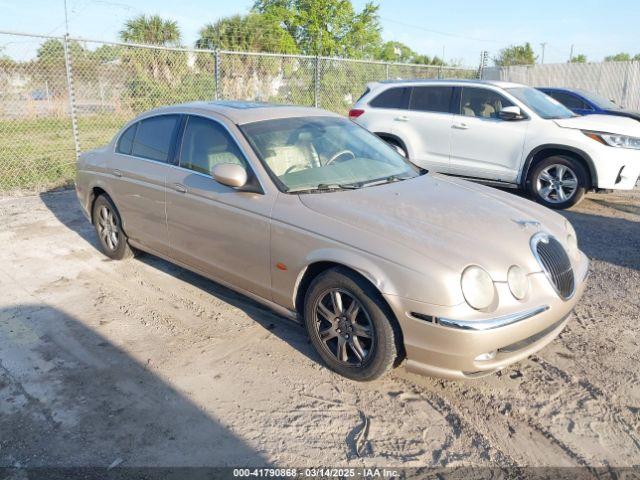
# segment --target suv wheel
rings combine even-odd
[[[379,294],[371,285],[347,269],[335,268],[323,272],[312,282],[305,296],[304,319],[306,328],[313,346],[328,367],[343,376],[358,381],[369,381],[380,377],[393,367],[401,353],[400,332],[398,326]]]
[[[403,156],[403,157],[408,159],[408,154],[404,147],[397,141],[389,138],[382,138],[386,143],[396,150],[396,152]]]
[[[588,176],[583,166],[576,160],[570,157],[552,156],[542,160],[532,170],[528,181],[529,191],[537,202],[554,209],[564,209],[572,207],[581,201],[588,188],[587,182]]]

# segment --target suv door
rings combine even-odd
[[[167,222],[173,258],[205,274],[266,298],[270,298],[269,245],[270,211],[274,200],[273,196],[241,191],[218,183],[211,176],[211,170],[215,165],[223,163],[237,163],[247,169],[249,179],[254,175],[246,158],[236,141],[223,124],[212,119],[189,114],[184,127],[178,153],[178,165],[170,169],[167,178]]]
[[[159,253],[168,253],[169,249],[165,211],[165,184],[169,160],[172,156],[179,123],[180,115],[170,114],[149,117],[137,122],[124,131],[118,140],[114,154],[111,158],[112,198],[122,217],[124,231],[131,240]]]
[[[524,144],[530,121],[526,120],[507,121],[499,118],[499,111],[504,107],[516,105],[496,90],[480,87],[460,87],[459,104],[452,125],[450,170],[452,174],[515,183],[522,160]]]
[[[441,85],[417,86],[412,88],[409,103],[409,108],[404,115],[400,115],[395,119],[393,133],[403,139],[409,150],[409,156],[412,162],[422,167],[439,172],[447,172],[449,167],[451,127],[453,117],[451,109],[454,87]]]

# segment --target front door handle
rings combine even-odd
[[[178,183],[173,184],[173,186],[176,191],[181,193],[185,193],[187,192],[187,188],[183,185]]]
[[[452,128],[464,130],[468,129],[470,127],[466,124],[464,123],[460,123],[458,124],[454,124],[453,123]]]
[[[121,177],[123,176],[123,172],[122,171],[118,169],[114,169],[112,173],[113,173],[113,175],[117,177]]]
[[[406,116],[402,115],[404,116],[395,117],[394,119],[395,121],[406,122],[409,120],[408,116]]]

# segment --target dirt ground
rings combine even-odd
[[[0,466],[220,466],[224,465],[331,466],[448,466],[471,465],[526,466],[639,466],[640,460],[640,190],[618,194],[594,195],[566,214],[578,232],[580,244],[592,261],[588,288],[568,327],[557,340],[533,357],[486,379],[456,382],[413,376],[399,368],[380,382],[357,384],[335,375],[320,364],[301,327],[220,286],[149,255],[122,262],[110,261],[98,251],[92,227],[81,215],[73,191],[0,200]]]

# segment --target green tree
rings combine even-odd
[[[584,54],[579,54],[571,58],[569,63],[587,63],[587,56]]]
[[[206,49],[218,49],[239,51],[289,53],[297,53],[298,49],[294,39],[287,30],[283,28],[278,20],[273,17],[256,13],[251,13],[243,16],[239,15],[223,18],[212,24],[207,24],[201,29],[199,38],[196,42],[196,47]]]
[[[388,41],[383,43],[376,57],[379,60],[394,62],[400,62],[409,63],[415,61],[417,54],[410,48],[401,42],[393,41]]]
[[[278,21],[294,39],[300,51],[306,54],[360,58],[374,58],[382,43],[380,32],[381,28],[378,15],[378,6],[367,2],[360,12],[355,11],[350,0],[255,0],[254,10]]]
[[[633,57],[633,61],[640,61],[640,53],[637,54]]]
[[[525,65],[532,65],[536,63],[537,58],[529,42],[528,42],[523,45],[513,45],[503,49],[499,53],[497,57],[494,57],[494,62],[496,66]]]
[[[131,19],[127,20],[124,27],[120,32],[120,37],[123,41],[127,42],[149,44],[167,46],[179,46],[181,37],[181,33],[176,21],[172,20],[164,19],[158,15],[147,16],[143,14]]]
[[[187,59],[185,52],[158,50],[135,49],[125,49],[122,56],[125,63],[133,67],[138,77],[136,82],[145,77],[157,82],[162,81],[172,86],[176,86],[177,78],[186,67]],[[176,21],[165,19],[157,15],[147,16],[143,15],[127,20],[124,27],[120,32],[120,38],[126,42],[156,45],[170,47],[176,47],[180,45],[181,34]]]
[[[625,52],[621,52],[613,55],[606,56],[604,60],[606,62],[617,62],[630,61],[632,60],[631,55]]]

